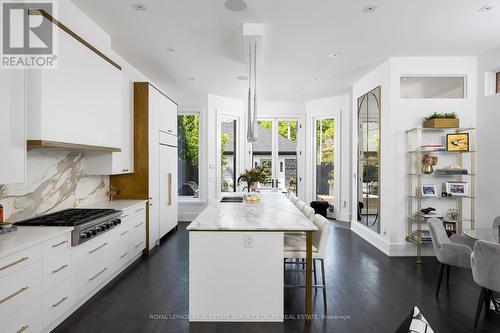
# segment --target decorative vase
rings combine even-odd
[[[253,183],[249,186],[250,190],[250,191],[255,192],[257,189],[258,185],[257,183]]]
[[[426,174],[430,174],[433,173],[433,167],[432,165],[428,165],[424,164],[423,166],[422,164],[422,173]]]

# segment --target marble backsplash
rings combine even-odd
[[[83,170],[83,154],[78,152],[35,149],[28,151],[27,166],[27,178],[25,184],[0,185],[0,203],[4,208],[4,220],[14,222],[68,208],[83,206],[98,202],[107,200],[107,193],[109,189],[109,176],[85,176]]]

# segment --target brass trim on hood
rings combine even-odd
[[[83,150],[88,151],[113,152],[121,152],[121,148],[114,147],[100,146],[81,144],[70,143],[64,142],[48,141],[44,140],[27,140],[27,149],[34,148],[48,148],[53,149],[74,150],[79,151]]]

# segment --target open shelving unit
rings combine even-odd
[[[407,227],[406,240],[416,245],[417,264],[421,262],[422,245],[431,243],[431,240],[424,240],[420,237],[416,237],[423,230],[428,230],[426,222],[419,213],[425,204],[436,203],[443,209],[456,208],[460,213],[461,219],[452,222],[456,223],[456,233],[461,234],[465,223],[468,228],[475,228],[475,211],[476,189],[475,179],[476,173],[476,137],[475,128],[414,128],[406,131],[407,147],[407,165],[406,200],[407,206],[406,223]],[[435,197],[423,197],[418,190],[422,185],[434,182],[443,184],[448,181],[465,182],[469,184],[468,196],[441,197],[441,193]],[[441,138],[443,143],[448,133],[469,133],[469,150],[460,152],[452,151],[429,151],[421,149],[424,144],[435,143],[427,141]],[[443,160],[461,168],[467,169],[468,174],[458,175],[448,175],[426,174],[422,172],[421,159],[426,154],[438,157],[438,168],[443,167]],[[441,214],[446,217],[446,211]]]

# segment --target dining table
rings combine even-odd
[[[479,228],[469,229],[464,230],[464,234],[469,237],[475,240],[482,240],[491,242],[498,243],[500,244],[500,233],[499,228],[487,227],[483,228]]]

